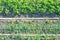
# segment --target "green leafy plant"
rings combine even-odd
[[[4,6],[0,6],[0,12],[1,14],[4,8]]]
[[[8,10],[10,10],[11,9],[12,10],[13,8],[13,13],[16,14],[20,15],[21,14],[31,13],[32,14],[38,12],[41,14],[43,13],[47,13],[48,11],[48,14],[53,13],[60,14],[60,5],[59,4],[60,2],[57,0],[53,1],[55,0],[43,0],[45,1],[39,0],[26,0],[28,1],[24,0],[14,0],[16,1],[12,0],[0,0],[0,14],[2,12],[3,8],[4,7],[6,10],[5,14],[8,14]],[[8,7],[10,9],[7,10],[6,8]],[[1,6],[2,4],[3,6]],[[57,8],[57,6],[58,6],[58,7]]]
[[[5,9],[5,14],[8,14],[9,12],[9,10],[7,9]]]
[[[40,40],[41,39],[40,35],[38,35],[36,36],[37,40]]]

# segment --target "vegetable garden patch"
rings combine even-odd
[[[0,36],[0,39],[3,40],[55,40],[57,39],[53,36],[49,37],[47,36],[45,37],[41,36],[43,37],[38,36],[34,37],[36,36],[25,36],[25,37],[20,35],[18,36],[10,35],[12,36]]]
[[[21,20],[6,20],[6,18],[4,22],[3,20],[1,21],[0,19],[0,33],[5,34],[18,34],[16,33],[25,34],[60,34],[60,21],[58,20],[33,20],[27,21],[29,20],[24,20],[24,21],[20,19]]]
[[[51,14],[56,14],[57,15],[57,14],[60,15],[60,1],[59,0],[44,0],[44,1],[43,0],[27,0],[27,1],[26,0],[0,0],[0,16],[1,14],[5,16],[10,16],[11,17],[12,16],[13,17],[13,16],[19,15],[20,16],[20,15],[24,15],[24,14],[36,14],[35,16],[37,15],[37,16],[39,16],[39,14],[42,14],[43,15],[43,14],[48,14],[51,15]],[[38,14],[38,15],[37,14]],[[30,15],[29,16],[30,16]],[[41,16],[41,15],[40,15]],[[47,16],[47,15],[46,16]],[[53,15],[52,16],[53,16]]]
[[[51,20],[53,19],[47,20],[37,20],[33,19],[31,20],[17,19],[3,19],[5,20],[1,19],[0,20],[0,39],[3,40],[57,40],[58,38],[58,34],[60,34],[60,20]],[[46,34],[55,34],[57,36],[51,35],[50,36]],[[40,35],[45,34],[42,36]],[[22,34],[22,35],[21,36],[21,34]],[[34,34],[35,34],[35,35],[34,36]],[[30,36],[29,37],[29,35],[30,35]],[[45,35],[45,36],[44,37],[44,35]]]

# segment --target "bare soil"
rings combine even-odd
[[[6,15],[0,14],[0,18],[28,18],[26,17],[30,18],[34,17],[32,18],[39,18],[43,17],[41,18],[48,17],[49,18],[60,17],[60,15],[54,13],[52,14],[43,13],[45,14],[35,13],[33,14],[29,13],[25,14],[15,15],[12,13],[10,13]]]

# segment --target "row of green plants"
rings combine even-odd
[[[13,22],[15,21],[9,21],[6,23],[4,23],[0,25],[1,29],[0,28],[0,33],[14,33],[15,34],[20,33],[33,34],[54,34],[58,33],[59,35],[60,31],[60,21],[58,20],[52,21],[54,20],[47,20],[37,21],[31,20],[33,21],[28,21],[16,20],[18,21]]]
[[[13,36],[15,35],[11,36],[9,36],[5,35],[7,36],[1,35],[0,38],[0,40],[56,40],[58,39],[53,36],[53,35],[49,37],[48,35],[44,36],[26,36],[28,37],[22,36]]]
[[[45,1],[41,0],[0,0],[0,14],[3,13],[5,14],[3,15],[6,15],[10,13],[14,14],[18,14],[18,15],[22,14],[31,13],[31,14],[38,13],[42,14],[45,13],[52,14],[50,13],[60,14],[60,1],[58,0],[43,0]]]

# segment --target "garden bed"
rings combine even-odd
[[[3,17],[11,17],[9,18],[14,17],[60,17],[60,1],[58,0],[43,0],[45,1],[39,0],[26,0],[28,1],[24,0],[14,0],[16,1],[12,0],[0,0],[0,16]]]
[[[60,22],[59,18],[52,18],[54,19],[50,18],[32,18],[34,19],[30,18],[5,18],[7,19],[3,18],[0,18],[0,39],[3,40],[59,40],[60,38]]]
[[[36,19],[29,20],[31,21],[24,19],[26,20],[22,19],[17,19],[19,20],[15,19],[10,19],[12,20],[3,19],[5,20],[0,20],[0,33],[5,34],[13,34],[11,33],[15,34],[20,33],[25,34],[23,33],[30,34],[58,34],[56,33],[60,34],[60,27],[59,29],[60,25],[60,21],[58,20],[45,20],[47,19],[43,20],[34,20]]]
[[[35,36],[27,36],[15,35],[9,35],[11,36],[5,35],[0,35],[0,39],[3,40],[56,40],[58,39],[54,36],[50,36],[50,37],[46,35],[47,36],[37,36],[39,35]]]

